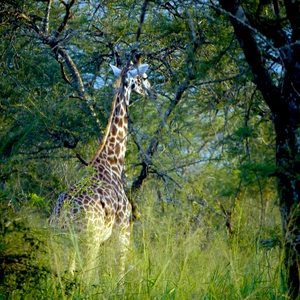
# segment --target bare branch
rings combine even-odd
[[[220,208],[224,215],[226,222],[226,226],[231,236],[234,232],[232,225],[231,218],[232,220],[232,214],[231,212],[226,210],[220,201],[217,201],[217,202],[220,207]]]
[[[72,86],[71,82],[68,77],[66,73],[65,67],[62,60],[57,57],[57,60],[60,65],[61,69],[61,73],[64,80],[71,86]]]
[[[138,28],[136,42],[138,42],[140,37],[142,28],[144,21],[145,16],[148,3],[149,0],[145,0],[143,4],[141,13],[139,26]]]
[[[79,96],[79,97],[84,98],[85,96],[85,90],[83,82],[81,76],[77,67],[73,60],[64,48],[60,45],[58,41],[56,40],[47,39],[45,42],[47,44],[51,47],[55,54],[57,60],[61,65],[65,63],[67,66],[70,72],[72,77],[71,81],[67,79],[67,82],[71,82],[71,84],[76,90]],[[59,58],[59,54],[60,55],[62,59]]]
[[[75,4],[76,0],[70,0],[72,1],[68,4],[64,2],[62,3],[65,5],[66,11],[64,18],[60,26],[57,30],[56,34],[55,35],[56,38],[63,32],[68,22],[71,18],[71,9],[74,4]]]
[[[89,164],[86,160],[82,158],[82,156],[78,153],[76,153],[76,156],[83,165],[88,166]]]
[[[142,168],[139,175],[134,181],[131,187],[132,192],[136,192],[140,188],[144,181],[147,177],[149,172],[149,168],[152,164],[152,158],[157,150],[159,143],[159,139],[163,128],[169,116],[180,101],[184,93],[188,86],[190,80],[191,79],[187,78],[186,82],[178,87],[177,92],[175,98],[171,102],[168,108],[165,112],[162,120],[158,126],[157,130],[154,132],[154,136],[151,140],[146,151],[143,154],[144,158],[141,164]],[[136,142],[141,150],[141,147],[136,140]]]
[[[52,2],[54,0],[48,0],[48,4],[46,8],[46,16],[44,20],[44,25],[43,30],[44,34],[48,33],[49,31],[49,27],[50,13]]]
[[[191,34],[191,38],[194,44],[196,44],[197,40],[196,39],[196,34],[192,18],[186,5],[184,1],[181,1],[182,6],[183,5],[188,21],[190,29]]]
[[[156,170],[151,170],[151,173],[157,174],[160,177],[165,181],[166,181],[166,178],[171,181],[174,182],[176,186],[177,186],[181,189],[182,187],[170,176],[164,173],[160,172]]]

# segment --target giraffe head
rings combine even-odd
[[[146,72],[148,68],[148,64],[144,64],[137,66],[131,65],[128,67],[123,68],[122,70],[112,65],[110,65],[113,71],[115,76],[120,79],[124,86],[126,86],[129,91],[130,92],[128,93],[133,92],[140,95],[148,97],[153,97],[154,95],[152,91],[151,90],[151,86],[147,76]]]

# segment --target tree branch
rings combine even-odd
[[[56,55],[56,59],[61,65],[65,63],[67,66],[70,73],[71,73],[72,79],[71,81],[67,80],[67,82],[69,81],[74,88],[75,88],[77,92],[79,97],[84,98],[85,96],[85,90],[83,82],[81,76],[77,67],[73,60],[64,48],[60,45],[58,40],[53,40],[49,38],[45,38],[47,39],[44,39],[45,43],[49,45],[52,49]],[[59,59],[59,55],[60,55],[62,59]]]
[[[287,16],[290,22],[292,29],[292,41],[295,42],[299,41],[300,37],[300,25],[299,27],[300,21],[300,12],[299,7],[300,5],[299,0],[292,1],[288,0],[285,0],[284,2],[286,9]]]
[[[140,37],[142,28],[144,21],[145,16],[147,7],[149,0],[145,0],[142,6],[141,14],[140,19],[139,25],[137,33],[136,42],[138,42]]]
[[[266,66],[266,62],[264,58],[261,50],[258,44],[253,30],[251,27],[243,9],[238,0],[219,0],[220,3],[224,9],[228,14],[231,22],[234,28],[236,36],[245,55],[247,61],[252,71],[254,78],[254,83],[256,84],[266,100],[271,110],[277,112],[279,108],[278,101],[278,88],[274,85]]]
[[[154,136],[151,140],[146,151],[143,154],[144,158],[141,164],[142,168],[138,176],[133,182],[131,188],[132,193],[137,192],[147,177],[149,172],[149,168],[152,163],[152,158],[154,154],[157,150],[159,143],[159,139],[162,130],[168,118],[176,106],[182,98],[184,91],[189,87],[189,83],[190,79],[187,78],[186,82],[182,85],[177,88],[177,92],[175,98],[171,102],[168,108],[165,112],[162,120],[158,126],[157,130],[154,132]],[[136,140],[136,143],[141,150],[141,147]]]
[[[77,151],[76,156],[83,165],[88,166],[89,166],[89,163],[84,159],[83,159],[81,155],[80,155]]]
[[[234,232],[231,220],[232,218],[232,212],[226,210],[220,201],[217,201],[217,202],[220,207],[220,208],[224,215],[226,223],[226,226],[230,235],[233,235]]]
[[[44,20],[44,25],[43,30],[44,34],[48,33],[49,31],[49,25],[50,15],[50,11],[53,0],[48,0],[48,4],[46,8],[46,16]]]
[[[55,34],[56,39],[64,30],[68,22],[71,18],[71,9],[74,4],[75,4],[76,0],[70,0],[72,1],[68,4],[63,1],[62,2],[65,6],[66,12],[63,20],[61,24],[57,30],[57,32]]]

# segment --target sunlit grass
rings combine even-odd
[[[135,222],[133,230],[132,241],[127,258],[126,273],[122,281],[119,280],[118,264],[114,242],[109,242],[102,246],[98,255],[96,268],[91,281],[86,280],[88,271],[79,267],[73,276],[68,272],[70,252],[74,251],[79,258],[81,254],[70,233],[51,230],[48,226],[46,220],[28,209],[17,213],[10,213],[3,227],[11,228],[11,232],[3,230],[2,234],[8,241],[1,244],[1,256],[13,252],[20,256],[26,247],[32,252],[24,264],[23,281],[16,285],[18,273],[13,268],[6,273],[0,289],[1,299],[279,299],[285,297],[281,295],[280,274],[281,250],[278,246],[269,248],[262,247],[257,232],[251,231],[251,220],[245,223],[236,216],[235,235],[230,237],[221,221],[219,227],[206,216],[203,224],[198,226],[193,220],[193,214],[187,209],[182,210],[180,205],[166,204],[164,213],[161,212],[161,207],[147,190],[140,200],[140,209],[143,214],[142,219]],[[24,235],[31,235],[32,243],[24,246]],[[248,213],[241,208],[241,215]]]

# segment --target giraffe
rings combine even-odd
[[[74,228],[75,232],[85,236],[85,247],[90,247],[83,250],[90,259],[95,259],[101,244],[111,236],[114,231],[118,239],[120,255],[120,275],[124,274],[126,252],[129,246],[130,238],[130,222],[131,206],[124,192],[122,181],[122,176],[126,147],[126,141],[128,130],[128,113],[130,94],[134,92],[140,95],[151,97],[151,87],[146,74],[148,68],[148,64],[141,64],[138,60],[138,64],[128,63],[122,70],[112,65],[111,65],[114,75],[118,78],[117,85],[117,90],[112,105],[112,111],[108,123],[104,137],[98,149],[89,164],[88,173],[81,181],[73,186],[66,192],[59,196],[49,221],[51,226],[66,227],[70,225]],[[70,272],[74,274],[75,263],[73,262]]]

